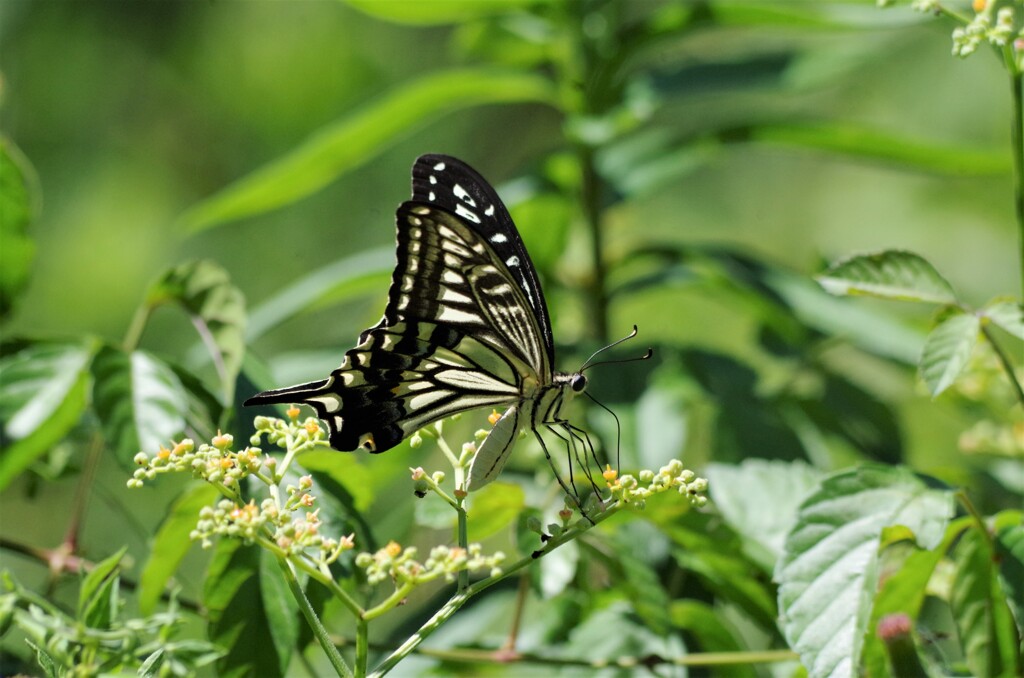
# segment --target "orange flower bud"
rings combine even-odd
[[[492,426],[496,425],[497,421],[500,419],[501,415],[497,410],[492,410],[492,413],[488,417],[489,422]]]
[[[293,405],[286,411],[286,415],[293,420],[297,419],[301,412],[301,410],[297,406]]]
[[[401,546],[395,541],[391,540],[385,547],[384,550],[386,554],[393,558],[401,554],[402,550]]]

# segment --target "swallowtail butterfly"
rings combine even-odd
[[[507,210],[492,186],[464,162],[444,155],[422,155],[412,169],[412,198],[397,209],[397,260],[382,321],[361,334],[357,345],[345,353],[343,363],[324,380],[259,393],[244,404],[299,403],[310,404],[329,429],[330,446],[343,452],[361,448],[375,453],[384,452],[426,425],[459,412],[484,407],[506,408],[474,456],[467,489],[475,490],[496,479],[523,427],[533,430],[548,454],[538,428],[557,424],[567,439],[581,440],[578,432],[560,417],[561,406],[587,386],[582,371],[571,374],[555,372],[551,324],[537,273]]]

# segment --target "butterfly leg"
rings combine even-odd
[[[534,433],[555,476],[565,494],[572,498],[578,509],[592,524],[593,522],[584,510],[574,486],[570,488],[560,474],[554,463],[547,446],[538,430],[534,429]],[[570,475],[570,482],[572,480]],[[556,433],[556,435],[562,436]]]
[[[599,472],[601,468],[601,463],[596,453],[596,450],[588,433],[583,429],[575,426],[566,420],[565,426],[580,443],[584,448],[587,459],[587,463],[583,465],[588,479],[595,494],[601,497],[601,491],[595,482],[589,467],[589,461],[593,460]]]

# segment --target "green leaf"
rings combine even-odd
[[[1016,620],[1019,633],[1024,636],[1024,517],[1020,511],[1005,511],[995,516],[995,548],[1002,586],[1007,593],[1007,599]]]
[[[379,292],[386,289],[395,265],[395,247],[389,246],[370,250],[346,257],[313,271],[285,288],[253,309],[249,319],[246,335],[247,342],[251,343],[285,321],[302,313],[320,308],[370,292]]]
[[[553,103],[557,95],[550,82],[541,75],[481,67],[431,73],[397,88],[317,132],[292,152],[266,165],[191,208],[181,219],[185,227],[194,232],[232,220],[267,212],[298,200],[316,191],[343,174],[367,162],[406,134],[448,113],[485,104],[538,102]]]
[[[208,612],[208,639],[227,652],[217,661],[217,675],[227,678],[239,678],[243,676],[257,676],[272,678],[284,675],[286,667],[273,639],[274,631],[270,625],[261,590],[261,549],[255,546],[244,546],[238,541],[224,540],[218,542],[207,573],[204,589],[204,604]]]
[[[909,549],[907,542],[900,542],[882,551],[883,562],[880,588],[875,598],[865,639],[863,663],[867,676],[884,676],[888,670],[890,659],[886,646],[877,633],[878,623],[883,617],[901,613],[913,620],[917,620],[928,591],[928,584],[936,568],[945,556],[949,547],[970,524],[970,518],[956,520],[951,523],[941,544],[932,550],[923,550],[917,547],[913,533],[908,531]],[[896,551],[898,561],[885,564],[889,551]]]
[[[489,0],[485,3],[478,0],[433,0],[427,3],[413,0],[381,2],[377,0],[344,0],[348,5],[378,19],[403,24],[422,26],[461,23],[506,13],[537,4],[536,0]]]
[[[6,317],[13,307],[15,298],[26,285],[35,253],[35,246],[27,231],[36,211],[33,199],[38,191],[35,172],[28,161],[14,144],[5,136],[0,135],[0,244],[0,318]]]
[[[47,678],[59,678],[63,676],[63,671],[60,671],[57,664],[51,656],[42,648],[27,639],[26,643],[35,651],[37,664],[44,671]]]
[[[90,628],[106,630],[115,622],[119,608],[119,569],[121,560],[128,549],[123,546],[119,551],[96,565],[94,569],[85,576],[80,589],[78,607],[78,619]]]
[[[289,588],[285,577],[294,575],[286,575],[282,570],[283,562],[266,549],[260,549],[260,564],[259,581],[264,613],[269,627],[272,631],[271,635],[283,670],[287,669],[299,635],[299,607]]]
[[[791,647],[798,652],[810,676],[855,676],[859,674],[863,640],[869,620],[870,604],[877,582],[878,548],[883,528],[894,525],[906,526],[915,533],[926,547],[932,547],[941,539],[953,510],[952,492],[932,489],[907,469],[872,464],[841,472],[823,480],[818,490],[807,499],[799,509],[796,523],[786,539],[785,551],[775,573],[783,632]]]
[[[986,306],[981,312],[982,317],[986,318],[1007,332],[1020,339],[1024,340],[1024,305],[1010,301],[1001,301]]]
[[[665,602],[670,598],[654,568],[658,565],[650,559],[652,536],[661,537],[646,525],[638,524],[637,528],[610,538],[607,548],[591,548],[591,554],[594,559],[605,564],[639,618],[649,628],[659,635],[667,635],[672,625]]]
[[[987,676],[1020,675],[1018,647],[1020,641],[1005,601],[1002,597],[993,566],[993,552],[987,539],[977,528],[965,533],[958,544],[955,553],[956,570],[950,600],[951,610],[958,627],[967,665],[974,675]]]
[[[977,340],[980,329],[980,320],[976,315],[960,313],[947,318],[931,331],[926,340],[919,366],[919,371],[932,396],[936,397],[951,385],[967,365]]]
[[[871,254],[853,256],[836,263],[817,279],[824,289],[835,295],[864,295],[896,300],[925,302],[941,304],[956,304],[956,297],[950,285],[927,260],[911,252],[896,250],[889,250]]]
[[[476,542],[511,526],[525,506],[525,494],[523,488],[517,484],[497,481],[490,484],[477,493],[472,494],[468,510],[467,528],[469,541]]]
[[[235,383],[245,351],[244,333],[246,321],[245,300],[240,290],[231,283],[228,273],[216,263],[204,260],[186,263],[169,270],[149,289],[146,302],[153,308],[161,304],[174,304],[180,306],[189,315],[213,361],[222,385],[226,403],[233,399]]]
[[[950,176],[983,176],[1007,174],[1013,169],[1006,154],[999,150],[985,150],[973,148],[944,146],[847,124],[803,123],[796,125],[768,125],[752,127],[749,140],[762,143],[821,150],[836,155],[877,162],[889,166]]]
[[[89,378],[89,366],[97,347],[95,340],[89,339],[79,343],[44,343],[32,344],[0,360],[0,421],[4,422],[1,433],[3,453],[0,457],[0,489],[6,488],[15,477],[62,439],[78,422],[87,405]]]
[[[163,593],[167,583],[175,573],[179,565],[193,544],[189,534],[195,529],[201,509],[214,503],[221,496],[214,486],[206,483],[194,486],[182,493],[173,504],[154,537],[150,551],[139,581],[139,594],[138,603],[140,611],[143,615],[149,615],[153,613]]]
[[[709,604],[700,601],[684,600],[673,600],[669,605],[668,611],[672,624],[677,628],[685,631],[696,638],[701,652],[742,652],[744,648],[737,639],[737,634],[723,622],[720,614]],[[740,664],[726,668],[722,667],[719,672],[713,675],[729,676],[731,678],[755,678],[758,674],[752,666]],[[697,648],[690,648],[695,652]]]
[[[347,502],[357,511],[366,511],[372,503],[376,495],[371,473],[359,459],[358,455],[329,450],[313,450],[297,456],[297,463],[308,471],[325,476],[341,486],[352,499]],[[337,496],[341,493],[331,492]]]
[[[104,346],[92,363],[94,379],[93,395],[94,407],[105,433],[108,443],[113,449],[119,461],[127,468],[132,468],[134,456],[140,451],[154,453],[180,435],[185,430],[186,395],[178,378],[170,367],[157,358],[139,350],[127,353],[118,348]]]
[[[802,500],[816,487],[822,474],[801,461],[785,462],[776,460],[746,459],[738,465],[711,463],[706,471],[711,499],[729,525],[743,537],[743,552],[767,571],[771,572],[782,553],[786,534],[792,525]],[[771,512],[763,509],[768,505],[772,506]],[[787,488],[784,493],[779,493],[779,488]]]

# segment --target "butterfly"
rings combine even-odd
[[[463,411],[487,407],[505,409],[472,458],[467,489],[475,490],[496,479],[523,428],[534,431],[550,464],[552,460],[538,428],[559,426],[563,442],[582,441],[579,430],[560,416],[565,403],[585,390],[587,379],[582,372],[562,373],[554,370],[554,351],[550,319],[538,275],[505,205],[487,181],[467,164],[449,156],[430,154],[419,157],[412,168],[412,198],[397,208],[397,259],[382,320],[360,334],[357,345],[345,353],[343,361],[326,379],[256,394],[244,404],[304,403],[310,405],[328,428],[330,446],[343,452],[361,448],[374,453],[386,451],[425,426]],[[575,496],[556,471],[565,493]]]

